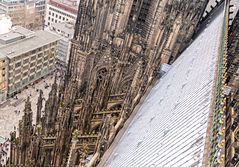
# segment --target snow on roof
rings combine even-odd
[[[159,80],[149,94],[122,137],[106,163],[105,167],[175,167],[202,166],[203,153],[205,142],[208,119],[211,101],[218,54],[220,49],[223,19],[223,12],[221,12],[190,46],[185,50],[172,66],[168,73],[164,77]]]

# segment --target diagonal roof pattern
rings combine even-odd
[[[213,92],[214,80],[216,74],[217,60],[220,49],[223,23],[223,10],[212,22],[186,50],[182,54],[175,62],[170,70],[164,77],[159,80],[149,94],[127,129],[109,158],[105,165],[107,167],[173,167],[202,166],[202,162],[209,114]]]

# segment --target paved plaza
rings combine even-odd
[[[10,136],[10,132],[16,130],[17,132],[18,128],[19,120],[21,119],[24,113],[23,111],[24,109],[25,101],[28,95],[29,97],[30,95],[30,100],[32,105],[33,117],[33,123],[34,125],[36,120],[37,100],[39,95],[39,91],[36,90],[40,88],[43,92],[43,96],[46,100],[51,89],[51,87],[45,88],[46,84],[47,85],[51,86],[54,81],[54,79],[53,75],[51,75],[42,80],[36,84],[32,85],[33,86],[28,86],[28,88],[24,90],[23,91],[12,98],[9,99],[5,102],[0,105],[0,136],[1,136],[5,138],[9,138]],[[43,100],[43,108],[45,105],[45,100]],[[16,98],[17,95],[17,100]]]

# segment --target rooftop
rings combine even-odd
[[[134,116],[128,127],[125,127],[125,131],[121,138],[113,144],[112,151],[108,160],[103,166],[108,167],[121,167],[125,166],[132,167],[157,167],[176,167],[203,166],[202,162],[203,158],[204,148],[206,140],[207,129],[212,100],[214,84],[214,79],[216,75],[217,61],[221,43],[221,39],[223,20],[223,11],[212,22],[182,54],[175,62],[167,73],[158,81]]]
[[[0,57],[7,57],[12,58],[14,57],[30,51],[36,49],[40,47],[56,41],[60,39],[59,38],[58,36],[52,33],[45,31],[40,30],[40,31],[33,32],[22,27],[17,26],[11,32],[4,34],[0,35]],[[7,43],[1,43],[1,39],[3,41],[7,41]]]
[[[76,0],[49,0],[49,4],[61,9],[71,13],[75,15],[77,15],[78,9],[78,1]]]
[[[29,35],[33,34],[33,32],[22,27],[18,26],[13,28],[12,29],[10,32],[6,33],[0,35],[0,46],[6,44],[10,44],[8,43],[14,42],[18,40],[20,40],[24,38],[29,36]]]
[[[52,23],[51,27],[49,28],[54,29],[56,29],[53,31],[61,31],[58,33],[66,34],[70,34],[72,37],[74,33],[74,23],[63,22],[59,23],[61,22],[57,23]]]

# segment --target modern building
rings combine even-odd
[[[60,39],[58,43],[57,48],[56,63],[57,67],[61,68],[66,69],[67,64],[69,59],[70,50],[71,42],[72,37],[73,39],[74,29],[74,23],[72,22],[60,22],[56,23],[52,23],[47,29],[55,34],[59,35],[60,37]]]
[[[46,0],[35,0],[35,5],[37,10],[40,15],[44,17],[45,13]]]
[[[11,17],[12,21],[14,26],[18,25],[29,28],[34,29],[32,28],[41,27],[43,24],[43,18],[45,9],[44,4],[45,6],[45,2],[34,1],[16,0],[0,0],[0,10],[3,10],[7,15]]]
[[[75,0],[62,0],[64,1],[56,0],[49,0],[48,4],[46,6],[45,23],[45,25],[46,27],[51,25],[53,23],[65,22],[72,21],[70,22],[75,22],[77,15],[78,8],[77,1]]]
[[[28,85],[50,73],[54,70],[55,62],[56,48],[59,37],[49,32],[41,30],[34,32],[19,26],[15,26],[10,32],[0,35],[0,62],[2,77],[0,80],[2,83],[2,99],[4,99],[8,96],[11,96],[20,91]]]

